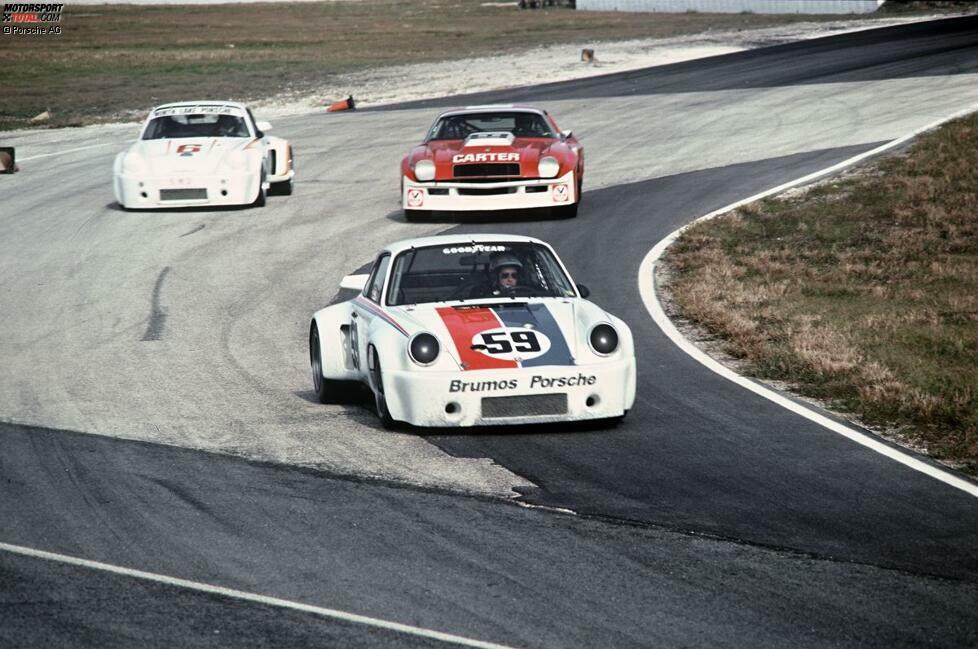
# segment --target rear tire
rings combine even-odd
[[[270,190],[276,195],[288,196],[293,194],[294,186],[294,178],[290,178],[289,180],[272,184]]]

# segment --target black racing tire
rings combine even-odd
[[[628,411],[626,410],[622,414],[617,416],[594,420],[598,428],[606,430],[615,428],[622,424],[626,418]]]
[[[289,196],[293,194],[294,186],[294,178],[290,178],[289,180],[271,184],[271,192],[275,195]]]
[[[310,359],[314,391],[320,403],[327,404],[335,404],[347,400],[349,390],[346,382],[336,380],[326,379],[323,375],[321,356],[321,343],[317,325],[313,323],[310,328],[310,338],[309,342],[310,352]]]
[[[576,202],[572,204],[554,208],[556,212],[557,218],[566,219],[576,218],[578,214],[579,202]]]
[[[373,367],[370,369],[372,386],[375,397],[375,409],[383,427],[388,430],[392,430],[398,428],[398,422],[391,415],[386,401],[381,364],[375,348],[372,345],[368,350],[368,355],[372,360]]]
[[[255,200],[252,204],[253,207],[261,208],[266,206],[267,200],[267,191],[264,186],[266,177],[263,171],[260,177],[259,191]]]

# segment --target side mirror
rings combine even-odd
[[[259,131],[266,132],[272,130],[272,124],[266,121],[257,121],[255,125]]]
[[[573,133],[573,131],[571,130],[561,131],[561,135],[563,139],[567,139],[572,137]]]
[[[358,292],[362,292],[369,277],[369,274],[357,274],[353,275],[347,275],[341,280],[340,287],[342,289],[354,290]]]
[[[591,291],[585,285],[581,284],[576,284],[576,287],[581,297],[585,299],[589,297]]]

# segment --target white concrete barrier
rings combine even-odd
[[[692,11],[706,13],[741,13],[746,12],[770,14],[847,14],[875,12],[886,0],[577,0],[576,4],[577,10],[605,11],[684,13]]]

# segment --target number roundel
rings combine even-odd
[[[551,348],[551,342],[547,336],[541,332],[526,328],[518,327],[501,327],[495,329],[484,331],[473,336],[471,343],[471,349],[491,357],[507,360],[529,360],[544,355]]]

